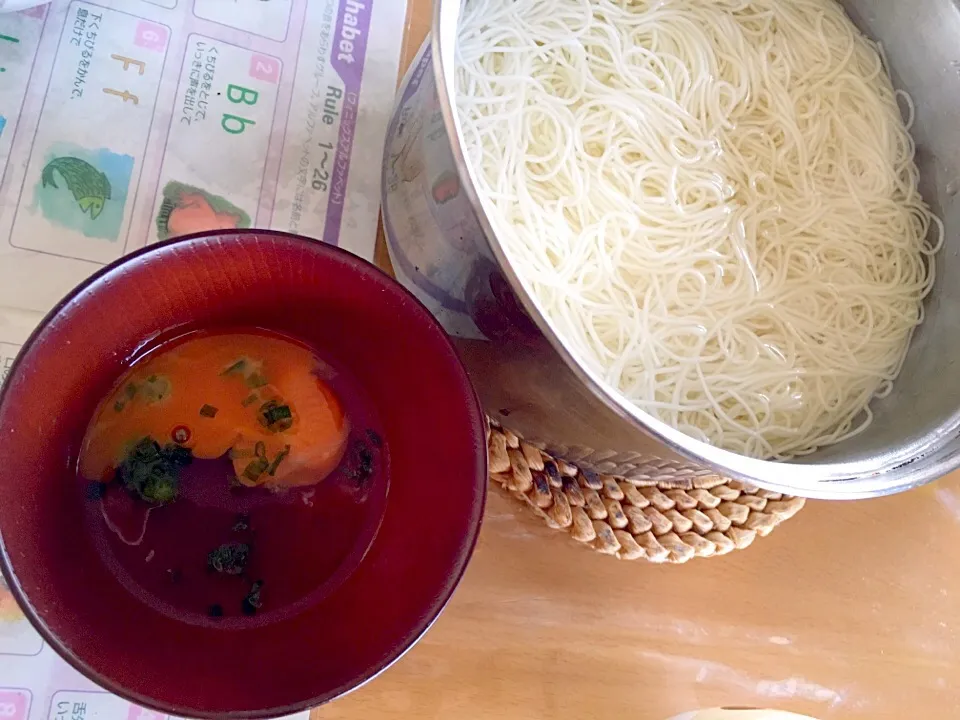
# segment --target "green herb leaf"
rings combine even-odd
[[[218,412],[218,408],[215,407],[208,404],[204,404],[200,409],[199,414],[204,417],[211,418],[215,418]]]
[[[192,463],[193,457],[192,452],[190,449],[171,443],[164,447],[161,452],[172,466],[177,469],[184,467]]]
[[[262,606],[261,592],[264,584],[264,580],[256,580],[251,586],[250,590],[242,602],[241,606],[242,612],[246,615],[254,615]]]
[[[174,478],[164,475],[164,476],[148,479],[142,488],[141,493],[144,498],[153,502],[166,503],[174,500],[178,493],[178,483]]]
[[[284,404],[280,404],[273,400],[263,404],[260,409],[260,423],[273,432],[282,432],[289,429],[293,425],[292,412],[289,406]]]
[[[192,451],[172,443],[162,447],[149,436],[139,441],[131,450],[116,471],[117,479],[125,486],[128,491],[137,494],[145,501],[164,503],[169,502],[177,497],[179,486],[179,475],[182,468],[190,464],[193,460]]]
[[[345,460],[345,468],[344,473],[348,478],[353,479],[360,488],[373,475],[375,467],[374,462],[374,455],[366,444],[360,441],[351,444],[348,450],[348,456]]]
[[[209,570],[229,575],[238,575],[242,574],[249,560],[250,552],[250,546],[244,543],[233,542],[223,544],[208,554],[207,562]]]

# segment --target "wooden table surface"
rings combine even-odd
[[[778,708],[822,718],[917,719],[960,718],[960,473],[903,495],[867,501],[836,503],[812,501],[797,516],[745,551],[675,567],[620,561],[596,554],[543,526],[514,501],[491,488],[481,538],[470,567],[447,609],[424,639],[390,669],[354,694],[314,711],[315,720],[453,719],[472,720],[622,718],[665,720],[684,711],[730,705]],[[411,0],[403,68],[415,53],[429,28],[430,0]],[[378,259],[387,263],[381,237]]]

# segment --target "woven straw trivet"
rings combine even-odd
[[[657,563],[684,563],[695,557],[709,557],[748,547],[758,535],[763,537],[802,508],[805,499],[754,488],[706,470],[697,470],[659,459],[651,460],[642,476],[630,478],[597,474],[550,455],[524,441],[514,433],[490,419],[488,445],[490,478],[519,500],[523,502],[550,527],[568,532],[572,537],[599,552],[623,559],[643,559]]]

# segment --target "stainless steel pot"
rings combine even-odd
[[[453,53],[462,0],[436,0],[431,41],[424,45],[406,78],[388,134],[383,173],[383,210],[390,252],[398,277],[421,298],[451,333],[489,414],[549,450],[601,472],[641,475],[649,473],[650,456],[695,467],[706,466],[772,490],[811,497],[860,498],[897,492],[928,482],[960,466],[960,370],[953,355],[960,352],[960,284],[951,281],[960,275],[960,205],[955,197],[960,186],[960,10],[952,0],[849,0],[844,7],[865,33],[882,41],[897,86],[909,91],[916,105],[915,135],[925,197],[945,223],[949,239],[937,260],[938,282],[893,394],[873,404],[875,420],[865,433],[791,463],[757,461],[690,439],[609,392],[570,352],[562,339],[554,334],[518,280],[480,204],[465,158],[453,104]]]

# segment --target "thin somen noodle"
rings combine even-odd
[[[486,210],[514,268],[556,331],[592,370],[641,409],[695,438],[750,456],[781,459],[808,453],[859,432],[871,422],[870,399],[890,393],[934,279],[934,255],[943,240],[942,224],[921,199],[909,125],[914,117],[909,96],[893,89],[878,45],[863,36],[833,0],[475,0],[465,7],[457,47],[457,107],[465,148]]]

